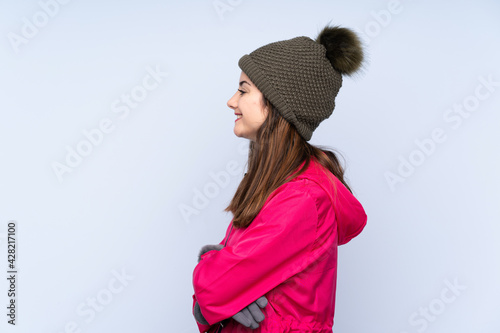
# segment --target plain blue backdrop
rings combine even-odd
[[[248,142],[233,133],[235,115],[225,104],[238,88],[238,58],[265,44],[304,35],[314,38],[327,23],[353,28],[362,37],[367,57],[363,71],[351,78],[345,76],[333,115],[316,129],[310,143],[335,148],[345,159],[347,180],[368,214],[368,225],[360,236],[340,249],[334,332],[364,333],[471,332],[498,332],[500,328],[499,205],[500,43],[499,2],[491,0],[473,1],[282,1],[209,0],[199,1],[1,1],[0,5],[0,250],[0,270],[7,272],[7,222],[17,221],[17,260],[18,270],[16,328],[7,323],[7,281],[0,282],[1,332],[197,332],[192,314],[192,274],[201,245],[220,242],[232,215],[223,212],[245,172]]]

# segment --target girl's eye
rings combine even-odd
[[[239,89],[238,90],[240,93],[240,95],[243,95],[245,92]]]

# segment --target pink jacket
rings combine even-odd
[[[348,242],[362,231],[367,221],[367,216],[361,204],[337,178],[330,174],[334,180],[336,191],[322,170],[329,172],[313,159],[305,172],[277,189],[269,196],[260,212],[248,227],[242,229],[232,228],[230,223],[221,244],[228,243],[219,251],[214,250],[203,254],[193,273],[193,308],[197,300],[202,313],[210,325],[198,325],[200,332],[214,332],[222,326],[222,332],[274,332],[332,332],[335,306],[337,263],[337,246]],[[265,318],[257,329],[253,330],[245,327],[231,318],[235,314],[263,295],[268,299],[268,305],[262,309]]]

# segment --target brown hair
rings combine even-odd
[[[233,198],[224,211],[233,213],[233,225],[237,228],[247,227],[257,215],[272,192],[280,186],[301,174],[309,165],[312,157],[328,170],[327,174],[334,175],[352,192],[344,178],[344,171],[334,152],[310,144],[300,136],[295,127],[282,117],[276,109],[264,96],[263,103],[268,111],[267,116],[257,133],[256,141],[251,141],[249,145],[248,166],[247,172],[240,183]],[[305,161],[304,166],[291,177],[289,176]]]

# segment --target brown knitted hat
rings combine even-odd
[[[329,118],[335,108],[335,99],[342,84],[342,74],[350,75],[360,68],[363,58],[363,53],[359,39],[354,32],[346,28],[326,26],[319,34],[316,40],[303,36],[267,44],[240,58],[238,64],[241,69],[287,121],[294,125],[298,132],[306,141],[310,140],[313,132],[323,120]]]

